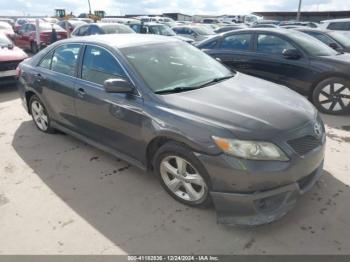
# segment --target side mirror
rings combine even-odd
[[[126,80],[121,78],[118,78],[114,79],[109,79],[104,81],[104,88],[107,93],[126,93],[130,94],[134,92],[134,88],[132,84]]]
[[[18,35],[22,35],[23,34],[23,30],[19,29],[17,32]]]
[[[284,49],[282,53],[284,57],[288,59],[292,59],[296,60],[300,58],[301,58],[302,55],[301,54],[297,49]]]
[[[340,47],[335,43],[330,43],[329,46],[330,47],[336,50]]]

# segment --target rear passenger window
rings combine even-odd
[[[282,54],[283,50],[288,49],[296,49],[289,42],[279,37],[274,35],[269,35],[261,34],[258,36],[257,51],[260,52],[272,54]]]
[[[216,46],[217,42],[217,40],[213,41],[209,41],[211,42],[205,44],[200,48],[203,49],[212,49]]]
[[[108,79],[121,77],[125,77],[125,74],[119,63],[116,60],[109,52],[101,48],[97,47],[88,46],[85,52],[83,61],[82,74],[82,79],[102,85],[103,85],[104,81]]]
[[[84,36],[88,34],[88,26],[83,26],[79,28],[76,34],[78,36]]]
[[[350,30],[350,23],[348,22],[333,22],[328,25],[327,29],[334,30]]]
[[[335,44],[337,43],[329,37],[323,34],[315,32],[310,32],[309,34],[314,37],[321,41],[322,42],[328,45],[336,43]]]
[[[100,34],[100,29],[96,26],[91,26],[89,31],[89,35],[95,35]]]
[[[249,50],[250,46],[251,36],[251,34],[235,34],[237,35],[233,35],[225,37],[222,41],[219,48],[224,49],[243,50]]]
[[[76,75],[75,74],[75,73],[77,62],[78,57],[80,49],[80,45],[78,44],[69,44],[58,47],[55,51],[52,59],[51,68],[53,71],[72,76]]]

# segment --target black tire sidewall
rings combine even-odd
[[[31,96],[29,103],[30,112],[32,116],[33,121],[35,125],[41,132],[48,133],[54,133],[55,130],[51,127],[51,120],[49,115],[45,106],[41,101],[36,95],[32,95],[34,96]],[[40,128],[37,124],[34,118],[32,111],[32,105],[34,101],[36,101],[40,103],[43,108],[46,115],[48,119],[48,128],[45,130],[40,129]]]
[[[346,110],[338,111],[329,111],[324,108],[323,107],[320,103],[319,100],[319,95],[323,88],[328,85],[334,83],[338,83],[346,85],[349,89],[350,85],[350,80],[345,79],[345,78],[336,77],[332,77],[327,79],[326,79],[317,84],[313,91],[312,95],[312,99],[315,106],[319,111],[326,114],[341,115],[347,114],[350,113],[350,104],[348,105]]]
[[[208,174],[205,168],[193,153],[190,149],[180,143],[174,142],[168,142],[161,147],[156,153],[153,159],[153,164],[154,170],[159,179],[162,186],[173,198],[182,203],[190,206],[197,207],[207,207],[211,205],[210,191],[211,187],[210,179]],[[192,165],[193,165],[200,174],[204,180],[206,184],[207,188],[207,192],[205,196],[201,199],[194,202],[190,202],[183,199],[179,197],[170,190],[165,184],[161,176],[160,169],[160,164],[163,159],[168,156],[178,156],[183,158]]]

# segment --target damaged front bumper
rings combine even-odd
[[[294,206],[298,197],[311,189],[323,173],[323,161],[322,164],[313,172],[309,175],[294,183],[274,189],[262,192],[256,192],[249,194],[223,193],[221,192],[211,192],[212,199],[216,208],[218,223],[222,224],[241,225],[246,225],[251,226],[265,224],[278,220],[290,211]]]

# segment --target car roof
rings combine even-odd
[[[350,18],[343,18],[339,19],[332,19],[320,21],[323,23],[340,22],[350,22]]]
[[[150,34],[104,34],[102,35],[95,35],[80,37],[71,38],[64,40],[60,41],[60,43],[68,43],[72,42],[77,43],[77,42],[82,43],[92,43],[106,45],[104,44],[117,48],[121,48],[144,45],[161,43],[176,42],[183,42],[174,38],[165,36]]]
[[[234,33],[245,32],[252,32],[250,33],[256,32],[273,33],[277,33],[285,35],[289,35],[289,34],[294,31],[289,30],[291,29],[279,28],[243,28],[245,29],[241,29],[233,31],[231,31],[220,34],[224,36],[227,35]]]

